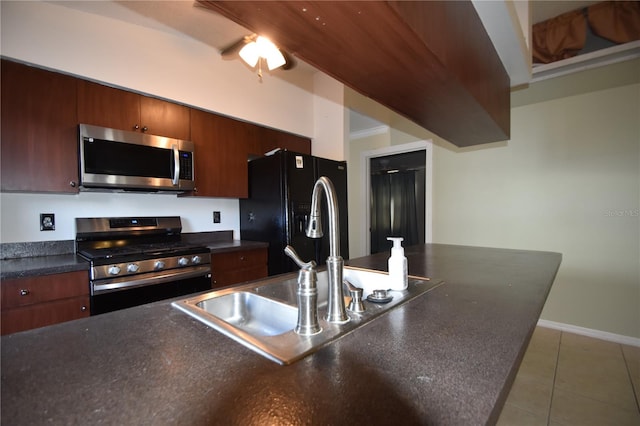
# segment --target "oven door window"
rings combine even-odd
[[[133,288],[92,296],[91,301],[91,314],[95,315],[127,308],[158,301],[186,295],[211,289],[211,280],[209,275],[193,278],[146,286]]]

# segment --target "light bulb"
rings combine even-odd
[[[261,55],[260,54],[259,47],[257,43],[252,41],[244,46],[239,53],[240,57],[251,67],[255,67]]]

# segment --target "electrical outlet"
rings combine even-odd
[[[41,213],[40,216],[40,230],[43,231],[51,231],[55,230],[55,214],[53,213]]]
[[[219,211],[214,211],[213,214],[213,223],[220,223],[221,221],[221,216]]]

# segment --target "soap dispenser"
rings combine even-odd
[[[391,255],[388,260],[389,282],[389,290],[401,291],[407,289],[408,283],[407,260],[404,254],[404,249],[401,244],[403,237],[387,237],[387,240],[394,242],[391,251]]]

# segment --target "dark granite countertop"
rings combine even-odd
[[[0,280],[52,274],[88,270],[89,266],[89,262],[74,254],[65,254],[61,255],[28,257],[21,258],[0,260]]]
[[[24,257],[12,259],[6,259],[0,260],[0,280],[33,276],[70,272],[89,269],[89,263],[80,257],[73,254],[59,254],[51,256],[42,256]],[[206,235],[195,238],[191,237],[190,240],[208,247],[213,253],[268,247],[269,243],[237,240],[213,240]]]
[[[493,424],[497,419],[560,264],[561,254],[552,253],[442,245],[426,245],[406,248],[410,274],[444,279],[447,283],[392,311],[291,366],[277,365],[170,306],[166,301],[1,337],[1,424],[187,424],[191,425],[334,424],[401,424],[470,425]],[[386,268],[386,254],[351,260],[352,265]]]

